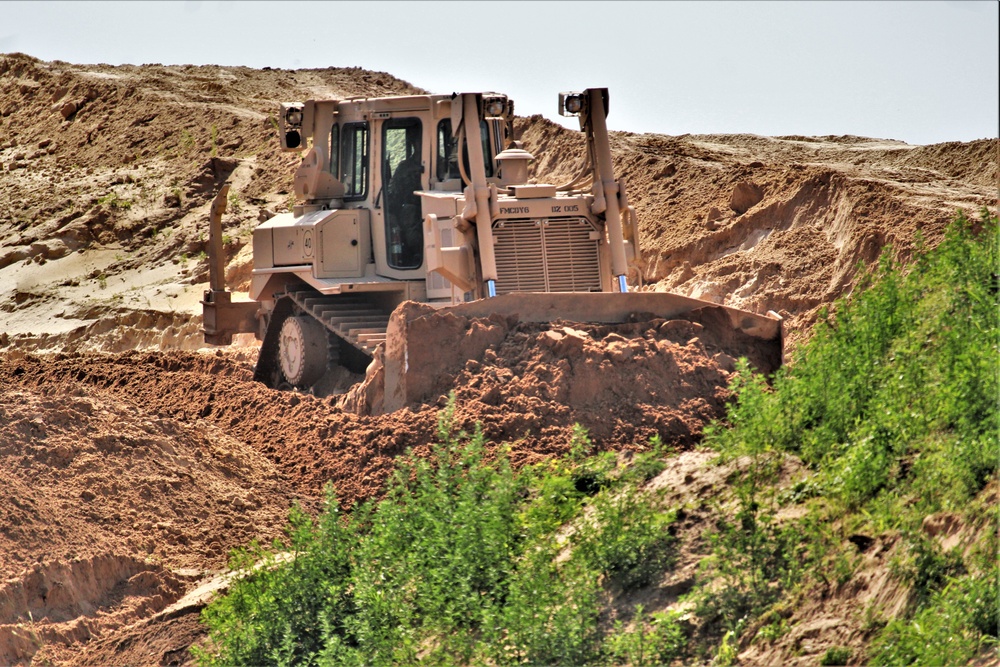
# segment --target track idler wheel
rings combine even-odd
[[[312,386],[326,373],[328,362],[328,340],[326,330],[322,324],[309,316],[291,316],[284,321],[280,332],[278,354],[281,371],[288,383],[296,387],[305,388]]]

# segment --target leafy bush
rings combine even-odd
[[[825,652],[820,661],[820,666],[840,666],[847,665],[852,656],[852,650],[846,647],[831,647]]]
[[[625,664],[635,667],[666,665],[685,656],[687,648],[687,636],[681,625],[679,612],[657,612],[647,619],[642,604],[636,606],[633,631],[625,631],[623,623],[619,620],[615,622],[615,632],[608,640],[608,655],[615,664]]]
[[[753,500],[741,503],[733,520],[723,517],[718,520],[716,533],[710,536],[714,556],[707,562],[709,581],[714,581],[714,587],[704,589],[698,597],[698,614],[707,621],[720,620],[722,630],[742,630],[749,620],[760,616],[798,579],[801,569],[798,559],[798,547],[802,535],[788,527],[779,525],[775,518],[775,507],[769,503],[762,505]]]
[[[600,610],[598,574],[573,558],[561,564],[556,562],[557,548],[538,543],[522,556],[518,569],[510,584],[509,598],[496,624],[487,633],[490,655],[499,665],[562,665],[566,667],[593,664],[600,656],[602,638],[597,624]]]
[[[952,665],[967,664],[987,646],[997,646],[1000,599],[1000,566],[995,566],[992,571],[979,576],[968,575],[949,580],[946,586],[933,594],[929,604],[911,619],[897,619],[890,622],[873,643],[871,650],[871,665]]]
[[[979,491],[998,467],[992,438],[1000,427],[996,399],[1000,392],[997,360],[1000,356],[997,292],[993,277],[998,268],[997,221],[984,211],[982,222],[973,225],[960,213],[937,248],[918,253],[908,274],[892,263],[887,249],[874,272],[864,274],[853,295],[836,303],[833,314],[823,313],[812,338],[794,353],[794,362],[777,371],[771,387],[742,367],[732,387],[740,398],[727,415],[732,431],[716,429],[710,438],[720,449],[754,451],[769,448],[794,452],[822,472],[825,485],[851,509],[860,509],[891,485],[914,483],[919,513],[957,506]]]
[[[427,458],[402,457],[382,500],[355,508],[348,518],[340,514],[332,491],[317,523],[295,507],[290,517],[287,543],[275,543],[269,550],[257,544],[235,553],[230,566],[238,573],[227,595],[207,606],[202,618],[209,627],[211,649],[195,651],[201,665],[283,664],[310,665],[480,664],[603,665],[612,653],[613,633],[600,625],[603,580],[614,580],[626,587],[641,585],[666,568],[670,555],[667,527],[672,515],[655,511],[615,462],[615,456],[585,456],[550,461],[515,474],[504,448],[489,451],[478,431],[471,436],[453,431],[454,402],[439,415],[438,443]],[[662,656],[678,649],[677,628],[671,619],[656,616],[645,633]],[[587,495],[576,488],[581,471],[598,471],[605,482]],[[588,447],[582,429],[576,435],[581,448]],[[594,506],[584,519],[584,501]]]
[[[605,573],[626,591],[649,585],[655,575],[665,572],[672,560],[672,537],[666,530],[674,518],[673,513],[660,513],[632,484],[617,492],[600,494],[594,499],[592,519],[582,521],[575,538],[575,553],[589,563],[593,569]]]
[[[125,198],[119,196],[117,192],[113,191],[102,197],[98,198],[97,203],[101,205],[105,205],[112,209],[129,210],[132,206],[132,200]]]
[[[233,554],[229,566],[235,577],[228,594],[207,607],[201,614],[217,647],[216,654],[194,648],[195,655],[202,665],[307,664],[322,646],[327,630],[323,620],[328,617],[343,617],[351,612],[352,602],[346,590],[350,575],[349,555],[356,544],[354,526],[340,515],[336,499],[329,492],[324,511],[318,524],[314,524],[297,506],[292,508],[288,528],[288,563],[278,559],[276,551],[287,546],[279,543],[269,550],[256,543]]]
[[[712,562],[722,588],[709,594],[700,612],[720,615],[731,630],[745,627],[745,620],[763,612],[794,580],[802,561],[792,546],[795,535],[784,531],[796,529],[818,579],[843,584],[853,573],[854,561],[839,549],[844,537],[831,534],[835,521],[868,531],[900,530],[912,548],[898,572],[913,588],[917,616],[947,603],[941,592],[969,570],[959,553],[945,554],[919,535],[922,517],[941,510],[962,511],[997,473],[996,433],[1000,431],[1000,307],[997,280],[1000,258],[997,219],[985,210],[976,224],[959,214],[935,250],[919,250],[907,271],[893,264],[888,248],[873,271],[864,273],[854,293],[823,313],[811,339],[794,352],[794,360],[767,382],[741,361],[731,387],[738,399],[727,411],[727,427],[718,424],[706,430],[707,441],[729,460],[743,461],[733,487],[738,501],[733,518],[720,521]],[[814,470],[811,478],[782,495],[783,502],[811,500],[812,514],[783,530],[774,523],[778,499],[771,490],[783,452],[795,453]],[[885,628],[888,645],[910,647],[909,621],[898,619]],[[967,616],[952,614],[948,627],[964,637],[988,636]],[[921,631],[946,622],[939,617]]]

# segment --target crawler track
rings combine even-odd
[[[283,380],[278,360],[279,348],[279,334],[282,324],[287,317],[299,314],[308,315],[323,325],[328,332],[327,370],[336,372],[340,366],[355,374],[363,373],[371,361],[375,348],[385,341],[389,317],[389,312],[360,295],[323,295],[313,290],[300,290],[289,292],[279,297],[261,348],[258,363],[254,373],[254,378],[270,387],[283,387]]]

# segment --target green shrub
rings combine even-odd
[[[615,622],[615,629],[607,643],[608,658],[615,664],[624,664],[636,667],[667,665],[674,660],[686,657],[688,638],[680,622],[680,615],[676,612],[655,612],[649,618],[645,615],[644,608],[641,604],[636,607],[633,620],[634,628],[630,631],[625,630],[624,625],[620,620]]]
[[[986,647],[997,646],[998,631],[997,626],[1000,614],[1000,567],[995,566],[992,570],[976,576],[968,575],[949,580],[946,586],[934,592],[928,604],[911,619],[902,618],[891,621],[874,641],[870,651],[872,665],[966,665]]]
[[[764,612],[797,577],[797,535],[776,522],[777,495],[774,489],[783,456],[775,447],[776,424],[760,415],[771,413],[773,421],[782,419],[774,410],[779,406],[762,376],[752,373],[746,359],[739,359],[737,372],[731,387],[740,398],[727,412],[732,428],[724,429],[717,423],[706,430],[708,441],[720,451],[724,460],[736,463],[736,471],[729,481],[738,502],[731,517],[722,509],[714,534],[710,535],[713,556],[708,563],[709,574],[717,580],[714,589],[698,597],[698,613],[708,621],[720,620],[722,629],[731,631]]]
[[[350,573],[349,555],[356,544],[354,528],[350,522],[343,521],[333,494],[328,492],[325,511],[316,525],[296,506],[290,512],[287,544],[277,543],[271,551],[258,544],[233,552],[229,569],[236,574],[228,593],[205,608],[201,617],[210,629],[209,635],[216,652],[194,649],[201,665],[296,664],[308,664],[322,645],[326,633],[325,618],[342,617],[350,613],[352,605],[347,589]],[[288,548],[289,562],[278,561],[276,550]]]
[[[598,574],[575,559],[560,563],[556,562],[558,547],[535,544],[519,560],[517,570],[510,583],[508,600],[494,625],[488,628],[490,654],[500,665],[562,665],[570,667],[592,664],[599,658],[602,638],[599,631],[598,619],[600,611]]]
[[[574,538],[575,554],[582,558],[594,569],[605,574],[626,591],[649,585],[655,576],[668,568],[673,558],[672,544],[673,540],[667,529],[674,519],[674,514],[658,512],[648,498],[630,484],[621,489],[610,489],[593,498],[593,515],[580,521]]]
[[[831,647],[825,652],[820,661],[820,666],[843,666],[848,664],[852,656],[852,652],[850,648],[844,647]]]
[[[984,211],[982,222],[973,225],[960,213],[937,248],[919,252],[907,273],[892,263],[888,248],[874,271],[862,275],[853,295],[837,302],[832,314],[822,313],[812,338],[793,353],[794,361],[777,372],[770,386],[741,367],[732,387],[739,397],[726,416],[732,430],[712,429],[708,439],[724,451],[772,448],[796,453],[823,473],[823,480],[850,508],[859,509],[890,485],[912,482],[916,472],[939,469],[938,480],[951,482],[921,488],[922,513],[958,504],[978,492],[998,467],[990,444],[1000,427],[996,398],[1000,394],[998,300],[993,275],[998,269],[997,220]]]
[[[102,197],[98,198],[97,203],[101,205],[105,205],[113,209],[126,210],[131,209],[133,202],[129,199],[120,197],[117,192],[113,191]]]
[[[238,573],[227,595],[211,603],[201,616],[209,628],[209,647],[194,651],[201,665],[286,664],[323,665],[474,664],[596,665],[605,663],[613,636],[600,624],[605,577],[629,588],[650,580],[669,563],[669,514],[656,512],[631,482],[623,482],[614,455],[582,456],[546,462],[515,474],[505,448],[488,449],[479,430],[471,435],[453,430],[454,400],[439,417],[438,441],[428,457],[402,456],[381,500],[356,507],[348,518],[340,515],[332,490],[317,522],[294,507],[287,527],[288,540],[265,548],[259,545],[235,552],[230,566]],[[647,638],[662,656],[678,649],[677,627],[671,618],[654,616]],[[591,497],[576,489],[581,470],[598,471],[605,482]],[[589,499],[594,510],[583,517],[584,500]],[[581,449],[588,445],[583,437],[576,438]]]
[[[733,482],[738,502],[732,516],[720,521],[711,564],[722,585],[698,610],[708,617],[721,617],[729,629],[760,613],[794,582],[805,554],[819,582],[842,584],[852,577],[856,559],[840,551],[845,535],[833,535],[831,526],[840,524],[870,534],[889,529],[917,536],[923,516],[943,510],[962,511],[997,473],[996,433],[1000,431],[1000,307],[996,274],[1000,273],[997,218],[984,211],[976,224],[959,214],[934,250],[919,249],[910,267],[895,266],[888,248],[872,271],[863,271],[854,293],[823,312],[810,340],[793,352],[793,362],[780,369],[767,383],[741,360],[731,387],[738,399],[727,409],[727,426],[715,425],[706,430],[706,440],[729,460],[749,461]],[[943,604],[940,592],[969,569],[959,553],[943,554],[927,539],[909,537],[911,548],[898,571],[913,588],[915,613]],[[784,529],[774,524],[777,500],[770,490],[782,451],[796,454],[813,470],[809,478],[779,496],[782,502],[810,502],[811,514]],[[892,646],[911,647],[909,621],[897,619],[884,630]],[[951,615],[960,636],[987,637],[968,616]],[[798,549],[792,547],[796,537],[805,538]],[[922,632],[944,621],[935,618]]]
[[[894,568],[898,576],[911,585],[913,595],[918,603],[923,601],[945,584],[948,579],[965,573],[962,556],[955,550],[944,552],[937,542],[920,533],[904,535],[904,542],[906,547],[902,565],[898,565]]]

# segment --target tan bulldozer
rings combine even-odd
[[[479,93],[320,100],[281,104],[279,130],[282,150],[304,152],[294,178],[295,208],[262,222],[253,232],[253,268],[248,301],[234,301],[225,286],[220,222],[226,199],[224,189],[215,200],[210,229],[210,285],[203,302],[205,340],[211,344],[230,344],[235,333],[255,333],[261,344],[254,378],[272,387],[324,394],[343,390],[343,373],[362,373],[378,365],[384,394],[374,411],[384,413],[425,398],[423,377],[436,349],[456,344],[431,328],[418,326],[414,319],[448,315],[469,319],[501,316],[523,322],[617,323],[639,319],[698,319],[754,339],[770,372],[781,363],[781,319],[772,313],[761,315],[669,293],[636,291],[628,277],[639,275],[638,224],[623,181],[615,177],[606,122],[609,105],[607,88],[559,94],[559,114],[578,117],[588,150],[578,177],[562,185],[529,183],[528,163],[535,158],[513,139],[513,102],[503,94]],[[427,304],[419,308],[399,306],[408,302]]]

